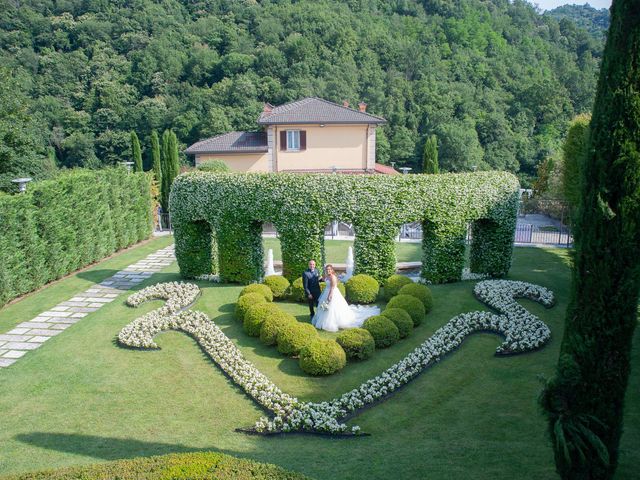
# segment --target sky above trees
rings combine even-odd
[[[562,5],[571,4],[576,4],[581,5],[587,3],[594,8],[598,9],[605,8],[610,8],[611,4],[611,0],[590,0],[587,2],[582,2],[578,0],[574,1],[560,0],[528,0],[533,4],[537,4],[542,10],[546,10],[555,8]]]

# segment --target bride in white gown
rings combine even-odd
[[[315,315],[312,320],[312,323],[316,328],[332,332],[336,332],[340,329],[344,329],[360,327],[366,319],[380,313],[379,307],[375,306],[369,306],[349,305],[337,287],[338,280],[332,265],[326,265],[324,279],[326,286],[318,300],[318,308]]]

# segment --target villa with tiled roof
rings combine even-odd
[[[230,132],[199,141],[187,148],[186,153],[195,156],[196,165],[214,159],[224,161],[234,172],[299,172],[334,173],[379,173],[392,174],[397,173],[393,168],[375,164],[376,128],[386,123],[385,119],[366,112],[366,104],[360,103],[357,110],[350,108],[346,101],[341,105],[319,98],[311,97],[278,106],[266,104],[256,123],[264,129],[257,132]]]

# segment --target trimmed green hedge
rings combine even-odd
[[[407,295],[401,294],[392,298],[387,305],[387,309],[396,308],[400,308],[407,312],[411,317],[415,326],[421,324],[425,316],[424,304],[419,299],[412,295]]]
[[[280,314],[281,310],[278,306],[272,303],[258,303],[250,306],[245,313],[243,321],[243,326],[245,333],[250,336],[256,337],[260,336],[262,324],[269,315],[276,315]]]
[[[346,283],[346,297],[349,302],[357,304],[368,304],[373,303],[376,301],[379,291],[379,282],[374,278],[365,274],[358,274],[351,277]]]
[[[362,328],[354,328],[341,331],[335,341],[343,348],[348,358],[351,358],[359,360],[365,360],[373,355],[375,348],[375,342],[370,332]]]
[[[388,318],[382,315],[379,315],[368,318],[364,323],[362,328],[366,329],[371,334],[375,342],[376,348],[385,348],[397,343],[400,338],[399,330],[393,322]]]
[[[424,306],[425,314],[430,312],[433,306],[433,299],[431,291],[426,285],[415,283],[411,283],[404,286],[399,290],[398,295],[410,295],[415,297],[422,302]]]
[[[94,171],[77,170],[59,176],[55,179],[31,184],[26,194],[0,195],[0,306],[12,299],[101,259],[119,250],[149,237],[153,229],[153,219],[150,175],[141,173],[128,174],[124,167]]]
[[[314,326],[308,323],[301,323],[296,321],[295,323],[287,323],[281,327],[277,335],[277,347],[279,352],[286,355],[294,356],[299,354],[301,349],[307,345],[312,341],[319,337],[318,332]]]
[[[318,338],[312,341],[302,348],[300,354],[299,364],[302,370],[306,373],[317,376],[322,375],[330,375],[344,368],[346,364],[346,353],[336,341]]]
[[[176,254],[182,276],[188,277],[219,272],[223,281],[246,283],[260,280],[263,274],[262,222],[271,221],[278,231],[282,248],[283,274],[292,282],[306,269],[309,258],[322,259],[324,226],[336,219],[353,223],[357,235],[354,243],[355,273],[366,273],[381,281],[394,273],[396,263],[394,241],[402,224],[417,221],[423,222],[423,276],[435,284],[460,280],[464,265],[465,241],[468,223],[473,224],[473,240],[471,248],[471,272],[505,276],[510,266],[519,195],[517,178],[508,172],[485,172],[431,175],[333,175],[329,183],[325,174],[234,174],[193,172],[179,176],[173,184],[170,201],[176,244]],[[188,226],[204,222],[211,227],[193,230]],[[216,249],[219,253],[218,267],[211,265]]]
[[[297,319],[292,315],[281,310],[278,314],[268,314],[265,318],[260,329],[260,338],[261,342],[267,345],[275,345],[277,342],[277,338],[278,334],[285,324],[293,324],[297,323]]]
[[[394,274],[386,279],[383,285],[383,297],[387,302],[394,296],[398,294],[399,290],[405,285],[413,283],[411,279],[404,275]]]
[[[274,300],[279,300],[283,299],[287,296],[290,286],[290,282],[284,277],[280,275],[270,275],[265,278],[263,283],[271,289],[273,296]]]
[[[309,478],[301,474],[284,470],[276,465],[261,463],[252,460],[237,458],[224,454],[213,452],[200,452],[196,453],[174,454],[137,458],[86,466],[76,467],[13,475],[4,478],[8,480],[75,480],[80,479],[103,480],[151,480],[170,479],[179,480],[183,479],[218,480],[304,480]]]
[[[386,308],[381,314],[389,319],[395,324],[399,331],[400,339],[405,338],[409,336],[412,332],[414,327],[414,323],[411,317],[405,310],[398,308]]]
[[[260,294],[264,296],[267,302],[272,302],[274,297],[273,298],[273,293],[271,289],[267,285],[261,284],[250,284],[243,288],[239,296],[242,296],[248,293],[256,293]]]
[[[250,292],[240,296],[236,302],[235,311],[235,316],[238,320],[243,321],[248,310],[254,305],[268,303],[264,296],[260,293],[254,292]]]

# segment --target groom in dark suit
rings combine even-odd
[[[302,277],[304,292],[308,300],[311,320],[315,314],[314,307],[318,306],[318,299],[321,295],[320,284],[320,278],[316,269],[316,264],[315,260],[309,260],[309,268],[303,272]]]

